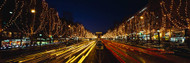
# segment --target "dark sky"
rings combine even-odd
[[[94,32],[106,32],[109,28],[114,26],[114,23],[119,22],[121,22],[124,17],[128,17],[131,16],[141,9],[146,5],[148,0],[46,0],[47,3],[48,1],[49,7],[51,7],[56,8],[58,11],[60,16],[62,16],[64,10],[65,11],[71,12],[74,18],[74,21],[77,22],[82,23],[89,31]]]

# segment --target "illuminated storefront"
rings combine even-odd
[[[184,34],[185,36],[184,31],[175,31],[173,32],[172,33],[172,37],[170,39],[171,42],[184,43],[185,41],[185,39]]]
[[[2,46],[5,47],[18,47],[22,45],[24,46],[28,44],[29,44],[30,41],[26,39],[22,39],[22,43],[21,44],[21,39],[6,39],[8,40],[3,40],[2,42]]]

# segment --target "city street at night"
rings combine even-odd
[[[0,0],[0,63],[189,63],[190,61],[190,0],[55,0]]]

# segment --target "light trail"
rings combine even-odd
[[[141,48],[132,46],[119,43],[115,42],[113,42],[106,40],[102,40],[102,41],[111,46],[116,48],[120,49],[125,52],[125,50],[127,50],[133,52],[139,52],[153,56],[159,57],[167,60],[172,61],[171,58],[169,58],[166,56],[161,53],[173,53],[171,52],[165,52],[167,51],[160,49],[162,50],[152,48],[151,50],[151,48],[147,49],[149,48],[145,49]],[[138,59],[143,62],[145,61],[141,58]],[[155,50],[157,51],[159,52],[155,52]],[[114,50],[116,50],[115,48]],[[119,51],[118,50],[118,52],[119,52]],[[123,54],[123,56],[124,56],[124,55]]]
[[[54,62],[59,63],[60,63],[66,59],[72,56],[80,51],[84,49],[92,43],[90,43],[86,45],[80,46],[77,48],[72,50],[72,51],[65,54],[59,57],[56,57],[56,59],[59,59],[63,57],[65,58],[61,60],[55,60],[51,63],[56,63]],[[59,62],[56,62],[57,61]]]
[[[93,44],[93,41],[89,42],[88,42],[84,44],[81,46],[75,46],[77,47],[72,50],[58,57],[56,57],[56,59],[50,62],[52,63],[56,63],[54,62],[59,63],[61,63],[66,59],[81,51],[88,47],[89,46],[91,45],[89,44]],[[76,58],[76,57],[75,56],[75,58]],[[70,61],[69,60],[69,62],[70,62]]]
[[[127,58],[134,61],[136,63],[140,63],[140,62],[132,57],[125,53],[121,50],[121,47],[118,47],[111,42],[110,41],[106,41],[106,44],[102,39],[102,42],[106,45],[112,49],[109,50],[115,50],[113,51],[120,53],[118,54],[122,54],[118,56],[123,56],[124,57],[126,58],[122,58],[123,60],[122,60],[119,58],[117,58],[121,61],[119,62],[123,61],[122,62],[124,61],[124,59]],[[127,61],[125,61],[125,62],[126,62]]]
[[[70,62],[72,63],[76,60],[83,54],[86,52],[87,52],[88,48],[89,50],[91,46],[92,47],[95,43],[95,41],[93,41],[93,43],[87,48],[77,56],[71,61]]]
[[[42,59],[44,59],[56,57],[61,55],[72,50],[72,49],[76,49],[83,46],[89,42],[87,42],[85,40],[85,42],[72,45],[68,47],[64,47],[56,49],[51,50],[38,53],[30,55],[24,56],[25,57],[20,57],[6,61],[7,62],[29,62],[27,61],[32,62],[35,60],[38,61],[42,61],[40,59],[44,60]],[[43,55],[48,56],[44,58],[44,57],[41,56],[45,56]],[[67,49],[69,50],[66,50]]]
[[[68,63],[73,59],[76,57],[74,55],[73,57],[69,59],[66,63]]]
[[[84,60],[89,54],[95,46],[97,44],[94,44],[87,53],[87,54],[82,57],[78,62],[78,63],[82,63]]]

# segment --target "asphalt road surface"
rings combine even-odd
[[[106,49],[105,45],[103,50],[98,50],[94,48],[89,55],[85,60],[84,63],[120,63],[108,49]]]
[[[54,49],[38,53],[22,56],[21,56],[17,58],[7,60],[6,62],[16,62],[35,63],[122,63],[120,62],[127,63],[189,63],[190,61],[190,59],[188,58],[180,57],[173,54],[160,54],[160,53],[144,49],[137,47],[135,47],[119,43],[108,41],[103,41],[103,49],[101,50],[96,48],[97,44],[98,43],[94,40],[90,41],[85,41],[80,43],[74,44],[69,46],[56,49]]]

